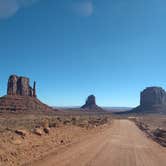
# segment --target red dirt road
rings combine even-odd
[[[33,164],[35,166],[166,166],[166,148],[162,147],[145,136],[145,134],[140,130],[137,127],[134,123],[128,120],[114,120],[113,124],[102,132],[103,133],[98,133],[94,135],[94,136],[83,141],[66,148],[64,152],[60,152],[54,155],[53,154],[42,160],[38,161]]]

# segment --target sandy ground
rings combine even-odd
[[[2,113],[0,116],[0,166],[20,166],[31,163],[34,161],[37,161],[53,153],[59,153],[63,149],[79,142],[83,142],[85,138],[86,139],[100,132],[104,131],[109,126],[112,121],[112,117],[105,115],[100,115],[96,114],[92,115],[84,114],[86,115],[65,115],[63,114],[59,116],[55,114],[46,114],[40,113],[42,114],[29,113],[25,114],[21,113]]]
[[[37,166],[56,166],[54,165],[61,166],[166,166],[166,148],[161,147],[161,146],[153,141],[149,138],[147,138],[145,134],[140,130],[138,128],[134,123],[128,120],[114,120],[113,124],[111,125],[103,131],[96,133],[77,143],[69,147],[64,148],[63,150],[58,153],[50,155],[42,160],[35,162],[30,165]]]
[[[106,127],[102,126],[88,129],[70,125],[63,126],[65,125],[62,126],[57,128],[51,128],[50,130],[50,134],[44,134],[41,136],[32,133],[28,133],[26,137],[24,139],[20,136],[14,133],[9,131],[4,133],[1,133],[0,138],[0,166],[19,166],[24,165],[28,163],[30,163],[35,160],[37,160],[55,152],[59,152],[66,147],[67,147],[78,142],[82,142],[85,138],[88,138],[101,131],[105,129]]]

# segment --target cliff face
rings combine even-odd
[[[166,114],[166,92],[163,88],[159,87],[148,87],[142,91],[140,95],[140,104],[139,106],[135,108],[130,111],[126,112],[127,113],[132,113],[130,112],[137,113],[155,113]]]
[[[147,88],[141,92],[140,99],[140,105],[143,107],[147,107],[157,105],[165,105],[166,103],[166,94],[165,90],[160,87],[149,87]]]
[[[29,84],[29,78],[16,76],[17,75],[11,75],[9,78],[8,82],[7,91],[7,95],[15,96],[16,95],[25,96],[36,97],[36,85],[35,81],[34,84],[33,89]]]

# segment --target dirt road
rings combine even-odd
[[[65,151],[61,153],[49,156],[42,160],[34,163],[34,166],[166,166],[166,148],[162,147],[145,136],[143,132],[138,129],[136,125],[132,122],[127,120],[114,120],[113,124],[102,132],[97,134],[92,137],[85,140],[65,149]]]

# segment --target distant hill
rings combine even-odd
[[[128,111],[132,109],[132,107],[102,107],[105,111],[114,112],[123,112],[121,111],[125,112]]]
[[[132,109],[132,107],[110,107],[102,106],[104,107],[100,107],[104,110],[110,112],[117,112],[128,111]],[[73,110],[77,111],[80,110],[78,111],[82,110],[80,108],[80,106],[68,106],[64,107],[66,106],[60,107],[62,106],[57,107],[53,106],[53,108],[63,110],[71,110],[75,111]]]

